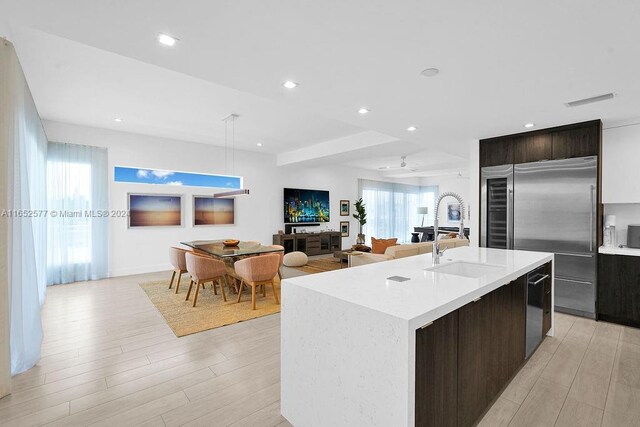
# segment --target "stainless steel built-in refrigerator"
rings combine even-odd
[[[487,247],[551,252],[555,253],[555,310],[595,318],[596,272],[596,244],[597,156],[503,166],[482,168],[482,208],[481,245]]]

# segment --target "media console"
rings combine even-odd
[[[286,253],[297,251],[303,252],[309,256],[326,254],[330,254],[341,249],[341,245],[342,239],[339,231],[326,231],[328,232],[306,233],[278,234],[273,234],[273,244],[283,246]]]

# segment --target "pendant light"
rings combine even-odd
[[[229,175],[229,170],[228,163],[229,165],[228,132],[229,123],[231,123],[232,142],[231,155],[231,173],[235,173],[235,122],[239,115],[233,113],[223,119],[225,123],[225,174]],[[243,195],[249,195],[249,189],[240,189],[238,190],[233,190],[214,194],[215,198],[233,197]]]

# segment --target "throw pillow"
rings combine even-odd
[[[371,238],[372,244],[372,254],[384,254],[387,248],[393,246],[397,245],[397,238],[387,239],[377,239],[373,237]]]

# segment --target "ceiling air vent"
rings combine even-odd
[[[614,93],[606,93],[608,94],[604,94],[588,98],[578,100],[569,102],[565,104],[568,107],[575,107],[602,101],[614,98]]]

